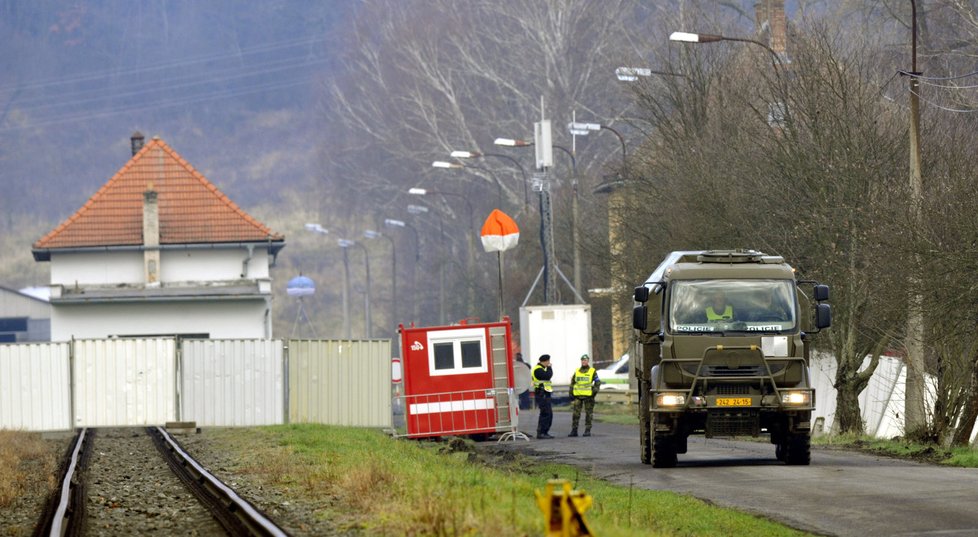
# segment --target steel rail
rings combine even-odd
[[[52,495],[50,502],[43,512],[34,535],[47,535],[51,537],[62,537],[66,535],[79,535],[84,517],[84,488],[81,482],[75,480],[75,476],[85,467],[90,451],[91,444],[89,440],[94,433],[89,434],[86,427],[77,432],[66,455],[64,468],[60,481],[59,493]]]
[[[289,535],[257,509],[205,469],[181,448],[178,442],[174,439],[161,427],[151,427],[146,430],[151,436],[170,467],[191,490],[207,507],[229,534],[284,537]]]

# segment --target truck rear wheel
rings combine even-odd
[[[641,459],[642,464],[652,464],[651,413],[649,410],[650,397],[649,388],[646,382],[640,380],[638,384],[638,407],[640,431]]]
[[[788,435],[784,450],[784,459],[787,465],[810,465],[810,435],[806,433]]]

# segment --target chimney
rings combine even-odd
[[[757,29],[760,33],[767,29],[770,48],[776,53],[780,55],[784,55],[786,51],[787,41],[787,33],[785,9],[785,4],[784,0],[758,0],[754,5]]]
[[[143,134],[137,131],[132,134],[131,139],[131,148],[132,156],[134,156],[141,150],[144,145],[144,138]]]
[[[143,194],[143,230],[144,264],[145,281],[147,286],[159,286],[160,244],[159,211],[158,204],[158,195],[151,182]]]

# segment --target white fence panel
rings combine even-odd
[[[904,417],[906,374],[906,367],[901,359],[882,355],[878,366],[865,390],[858,397],[865,434],[879,438],[891,438],[904,435]],[[835,358],[822,352],[812,355],[811,371],[816,391],[817,404],[813,419],[824,418],[824,431],[831,431],[834,425],[837,392],[833,385],[837,369]],[[926,399],[926,408],[933,410],[936,394],[936,377],[925,373]],[[861,365],[860,370],[865,369],[871,360],[867,356]]]
[[[0,429],[12,429],[32,431],[57,430],[71,429],[71,400],[69,359],[70,348],[68,343],[44,343],[40,344],[22,344],[0,345]]]
[[[176,341],[172,338],[76,340],[74,344],[74,426],[79,427],[160,425],[176,419]]]
[[[183,340],[181,350],[181,421],[195,421],[198,426],[246,426],[280,424],[285,422],[285,403],[284,342],[280,340]]]

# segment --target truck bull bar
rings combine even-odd
[[[702,384],[704,393],[708,390],[710,381],[720,381],[727,383],[734,381],[743,384],[756,383],[762,393],[760,400],[749,408],[773,408],[773,405],[763,405],[765,383],[769,383],[773,391],[778,410],[794,410],[807,411],[814,410],[815,400],[815,390],[811,386],[810,372],[803,357],[779,357],[767,358],[758,345],[735,346],[715,345],[705,349],[701,358],[672,358],[662,359],[659,364],[659,375],[666,375],[667,366],[671,365],[684,377],[692,379],[689,387],[671,388],[656,391],[655,386],[664,379],[652,383],[653,387],[650,391],[653,403],[652,412],[673,412],[690,408],[696,389]],[[751,374],[750,368],[738,372],[738,368],[728,369],[725,374],[716,374],[704,375],[704,367],[710,367],[709,358],[712,353],[722,353],[732,351],[745,351],[759,354],[763,370],[766,374]],[[780,387],[770,366],[772,362],[784,362],[784,366],[777,372],[786,371],[797,361],[802,375],[798,382],[804,387]],[[654,403],[656,394],[660,392],[685,393],[684,405],[666,409],[658,409]],[[783,392],[807,392],[809,396],[809,404],[804,406],[797,405],[787,406],[782,400]],[[691,374],[684,364],[696,364],[695,372]],[[738,374],[744,372],[749,374]]]

